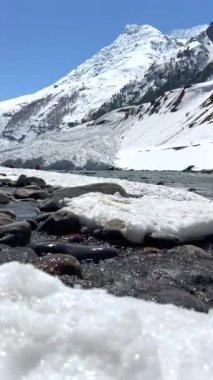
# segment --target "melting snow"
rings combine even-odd
[[[64,286],[59,280],[41,272],[29,265],[11,263],[0,266],[0,364],[2,380],[142,380],[208,380],[212,379],[213,367],[212,355],[213,333],[212,325],[213,321],[212,311],[207,315],[181,309],[168,305],[158,305],[151,302],[141,301],[130,298],[117,298],[107,294],[101,290],[91,290],[71,289]]]

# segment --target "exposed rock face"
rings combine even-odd
[[[207,28],[206,33],[209,39],[213,42],[213,22],[211,22],[210,26]]]

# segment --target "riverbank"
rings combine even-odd
[[[33,185],[23,186],[17,187],[16,183],[21,171],[12,168],[6,175],[2,167],[1,174],[2,190],[8,192],[11,198],[9,203],[5,208],[15,212],[18,221],[29,220],[32,226],[31,241],[28,246],[37,255],[38,251],[45,259],[45,253],[56,254],[64,254],[79,255],[79,248],[82,255],[89,255],[80,258],[83,279],[66,273],[67,268],[58,272],[58,276],[66,285],[73,286],[78,285],[86,289],[95,288],[102,288],[117,296],[130,296],[162,303],[172,303],[179,306],[206,312],[213,306],[213,281],[212,277],[213,261],[213,248],[211,240],[199,240],[192,243],[179,241],[171,235],[165,239],[165,236],[146,242],[145,246],[141,244],[136,244],[123,238],[128,235],[122,235],[123,231],[118,228],[108,229],[108,234],[98,227],[91,229],[84,218],[84,223],[73,231],[73,219],[67,218],[73,210],[69,208],[65,216],[52,210],[50,214],[46,215],[40,210],[41,204],[51,199],[56,187],[69,185],[75,190],[77,185],[85,186],[85,185],[103,182],[103,178],[81,176],[59,173],[51,173],[39,171],[23,171],[28,175],[35,174],[39,177],[47,180],[48,185],[41,190],[34,190],[37,198],[39,194],[43,197],[46,191],[48,200],[33,199],[32,190]],[[211,202],[192,193],[181,190],[173,190],[161,185],[155,186],[123,180],[119,181],[135,198],[136,203],[143,201],[144,192],[148,198],[154,196],[156,208],[159,201],[162,205],[162,199],[169,199],[181,206],[186,202],[186,209],[190,213],[206,208],[208,214],[210,231],[212,231],[210,214]],[[121,205],[121,209],[134,198],[113,198],[115,195],[104,195],[105,197],[111,197],[110,204],[101,211],[102,219],[106,208],[115,218],[122,214],[114,214],[116,209],[110,209],[113,199]],[[82,210],[79,203],[75,212],[79,213],[80,221],[87,206],[93,201],[94,193],[90,193],[86,202],[82,204]],[[163,212],[167,212],[167,208],[163,208],[159,226],[163,223],[164,217]],[[23,196],[23,190],[25,198],[17,199],[15,193]],[[191,230],[195,229],[194,221],[188,226]],[[63,230],[65,225],[70,227],[70,232]],[[111,185],[116,179],[112,178],[107,180]],[[129,203],[128,215],[131,214],[131,203]],[[203,225],[207,229],[205,213]],[[88,197],[86,194],[72,200]],[[179,223],[182,223],[181,216],[178,213]],[[200,229],[204,228],[201,220],[199,225]],[[43,254],[38,244],[42,244]],[[177,222],[175,214],[174,219],[177,229]],[[155,214],[155,224],[157,220],[157,214]],[[91,248],[94,253],[91,257]],[[63,231],[58,233],[60,227]],[[162,198],[157,194],[161,193]],[[173,212],[177,212],[176,207]],[[178,228],[183,228],[182,224]]]

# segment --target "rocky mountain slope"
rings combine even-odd
[[[47,168],[58,168],[85,167],[94,168],[117,164],[124,167],[151,168],[149,163],[138,163],[138,152],[148,150],[147,145],[152,150],[164,145],[174,146],[196,144],[202,145],[203,141],[213,139],[211,126],[212,82],[196,85],[189,88],[192,84],[208,81],[213,77],[213,25],[207,28],[203,26],[184,31],[176,31],[167,36],[151,26],[129,25],[113,44],[105,48],[53,85],[35,94],[0,103],[1,163],[30,166],[34,168],[35,162],[39,162]],[[204,167],[213,166],[209,161]]]

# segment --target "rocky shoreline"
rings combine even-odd
[[[84,288],[103,288],[116,296],[130,296],[166,304],[170,303],[178,306],[203,312],[207,312],[213,306],[213,247],[210,237],[199,242],[193,242],[187,245],[172,236],[155,235],[146,237],[144,246],[129,243],[122,235],[122,221],[115,219],[102,229],[90,229],[80,224],[78,218],[69,211],[62,210],[64,198],[84,194],[91,191],[98,191],[108,194],[120,193],[124,198],[129,196],[123,188],[117,184],[106,183],[82,186],[66,189],[53,187],[47,184],[40,178],[21,175],[16,182],[5,177],[0,180],[0,264],[15,261],[32,264],[41,270],[57,276],[68,286],[80,286]]]

